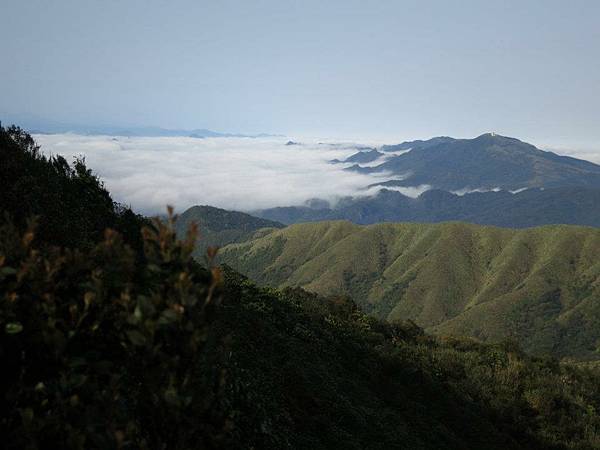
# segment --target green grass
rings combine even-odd
[[[343,294],[351,296],[370,314],[393,321],[411,319],[428,330],[439,334],[468,335],[487,341],[497,341],[507,338],[517,339],[530,352],[585,359],[599,359],[600,330],[600,229],[572,226],[548,226],[518,230],[458,223],[430,224],[383,224],[360,226],[344,222],[320,222],[295,225],[260,235],[246,242],[226,246],[221,251],[219,259],[262,284],[281,287],[297,286],[322,294]]]

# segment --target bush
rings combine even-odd
[[[177,242],[172,226],[158,221],[143,230],[146,264],[139,271],[144,282],[133,282],[136,271],[134,254],[116,231],[107,229],[103,240],[89,251],[52,249],[47,251],[32,246],[35,230],[29,230],[22,236],[16,235],[13,224],[4,223],[0,229],[2,241],[20,243],[0,256],[0,330],[0,351],[5,381],[2,385],[3,406],[1,427],[6,446],[13,448],[37,448],[52,444],[56,448],[79,448],[124,446],[166,448],[208,445],[221,439],[226,418],[218,414],[219,388],[224,374],[215,369],[216,362],[202,356],[205,346],[220,343],[208,343],[208,330],[214,306],[219,300],[218,287],[220,276],[217,268],[210,272],[199,267],[191,258],[194,245],[194,231],[182,242]]]

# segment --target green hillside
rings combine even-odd
[[[515,230],[456,223],[434,224],[383,224],[360,226],[345,222],[322,222],[295,225],[258,236],[250,241],[225,247],[220,254],[221,260],[260,283],[278,286],[298,286],[322,294],[348,294],[369,313],[391,320],[412,320],[434,333],[472,336],[485,341],[496,341],[510,337],[520,342],[527,351],[564,357],[599,359],[600,340],[600,229],[570,226],[550,226],[520,230]]]

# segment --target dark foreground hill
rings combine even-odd
[[[370,224],[382,222],[428,222],[461,221],[479,224],[518,228],[537,226],[551,224],[568,224],[592,226],[600,226],[600,189],[569,187],[546,189],[529,189],[515,194],[506,191],[492,192],[477,192],[461,195],[439,190],[432,190],[425,192],[416,198],[407,197],[399,192],[385,189],[374,196],[342,199],[335,207],[314,207],[302,206],[273,208],[254,212],[257,216],[289,224],[304,222],[328,220],[348,220],[358,224]]]
[[[0,126],[0,214],[8,214],[18,227],[24,228],[31,219],[38,218],[36,235],[41,241],[55,245],[73,247],[88,247],[101,240],[105,229],[112,228],[121,231],[128,243],[141,250],[141,237],[138,230],[145,223],[144,219],[127,208],[113,201],[103,184],[86,166],[84,160],[78,159],[72,165],[61,156],[48,158],[43,155],[31,136],[16,127],[4,128]]]
[[[227,448],[484,449],[594,449],[600,444],[600,375],[592,369],[525,355],[514,342],[489,346],[470,339],[430,337],[411,322],[385,323],[361,313],[350,299],[338,296],[322,297],[297,289],[277,290],[261,288],[226,267],[200,266],[193,260],[194,230],[182,242],[176,239],[173,219],[166,223],[143,221],[141,249],[112,229],[64,244],[13,217],[10,209],[0,216],[0,434],[3,448],[124,448]],[[15,169],[32,158],[42,168],[53,162],[32,154],[32,147],[13,140],[23,134],[0,129],[3,138],[12,139],[28,158],[13,160],[19,152],[8,153],[0,146],[0,156]],[[23,175],[10,179],[26,190],[42,180]],[[46,207],[56,207],[54,201],[38,204],[39,230],[45,229]],[[48,183],[48,195],[60,203],[61,183]],[[86,197],[63,204],[84,211]],[[64,222],[62,231],[82,230],[80,222]],[[69,184],[48,168],[48,179]]]
[[[281,223],[256,217],[240,212],[226,210],[209,206],[195,206],[188,209],[177,218],[176,229],[179,237],[183,238],[192,223],[196,224],[201,230],[194,255],[198,258],[203,258],[208,246],[222,246],[231,243],[241,242],[251,238],[255,231],[265,228],[282,228],[286,226]]]
[[[516,230],[456,223],[434,224],[383,224],[360,226],[345,222],[320,222],[293,225],[255,238],[244,243],[227,246],[220,253],[220,259],[260,283],[279,287],[298,286],[318,293],[349,295],[366,311],[389,320],[412,320],[429,331],[441,334],[466,335],[489,341],[514,338],[527,350],[562,357],[599,359],[600,320],[600,229],[570,226],[553,226]]]

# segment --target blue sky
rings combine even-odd
[[[600,145],[600,1],[322,1],[170,1],[2,0],[0,19],[1,64],[0,71],[0,119],[30,115],[66,122],[123,125],[157,125],[169,128],[207,128],[223,131],[254,133],[259,132],[356,138],[400,139],[444,135],[467,137],[491,131],[557,147]]]

